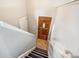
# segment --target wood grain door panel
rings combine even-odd
[[[38,38],[42,39],[47,40],[50,27],[52,17],[39,16],[38,21]],[[45,28],[43,28],[43,23],[45,23]]]
[[[43,29],[42,32],[42,34],[47,35],[48,35],[48,29]]]

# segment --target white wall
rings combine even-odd
[[[52,6],[53,5],[55,7],[56,7],[60,6],[69,2],[73,1],[75,0],[48,0]]]
[[[18,26],[17,22],[18,18],[24,16],[28,16],[29,22],[29,31],[33,33],[37,33],[36,32],[37,27],[36,29],[37,25],[35,24],[37,24],[37,20],[38,16],[53,16],[54,18],[55,11],[55,7],[59,5],[63,4],[67,2],[70,2],[72,0],[60,0],[62,1],[56,0],[0,0],[0,20],[6,21],[7,22],[13,25]]]
[[[27,3],[28,1],[27,6],[28,4],[27,9],[27,13],[29,21],[29,32],[36,33],[37,25],[36,25],[38,21],[37,22],[38,16],[52,16],[54,20],[54,18],[56,9],[54,8],[56,7],[69,2],[74,0],[60,0],[62,1],[58,0],[28,0]]]
[[[18,26],[19,28],[24,30],[28,32],[28,23],[29,25],[27,17],[24,16],[18,19]]]
[[[12,26],[3,22],[1,22],[0,25],[0,58],[15,58],[19,56],[32,48],[35,47],[36,42],[35,44],[36,41],[35,36],[35,35],[32,34],[28,32],[26,32],[22,30]]]
[[[52,32],[54,35],[55,36],[51,38],[52,42],[57,43],[58,41],[58,45],[60,45],[62,50],[63,49],[70,51],[70,53],[71,51],[74,56],[79,56],[79,1],[77,2],[72,3],[74,4],[69,4],[58,8],[57,10],[57,14],[56,17],[57,15],[56,19],[56,23],[54,24],[56,24],[54,32]],[[53,40],[54,37],[54,42]]]
[[[37,22],[38,16],[50,16],[54,17],[55,13],[55,8],[52,4],[50,0],[28,0],[27,14],[28,15],[29,23],[29,31],[33,33],[36,33],[37,25],[36,25],[38,21]]]
[[[27,12],[26,7],[27,9],[27,4],[26,0],[0,0],[0,20],[5,21],[15,26],[18,26],[17,21],[19,17],[25,16],[26,17],[27,16],[26,12],[27,14],[26,10]]]

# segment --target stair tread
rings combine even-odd
[[[31,53],[28,55],[34,58],[43,58],[43,57],[33,53]]]
[[[35,50],[39,50],[43,52],[47,53],[47,50],[44,50],[40,48],[36,48]]]
[[[29,56],[25,56],[25,58],[32,58]]]
[[[49,55],[42,54],[38,52],[32,51],[32,53],[34,53],[43,57],[47,58],[48,56]]]
[[[38,50],[32,50],[38,52],[42,54],[48,55],[48,53]]]
[[[48,58],[48,54],[47,51],[37,47],[32,51],[31,52],[31,53],[27,54],[29,55],[24,57],[26,58]]]

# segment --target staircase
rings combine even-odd
[[[32,51],[31,52],[31,53],[27,54],[29,55],[24,57],[26,58],[48,58],[48,54],[47,51],[39,48],[36,48]]]

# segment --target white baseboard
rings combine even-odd
[[[36,46],[34,47],[22,54],[18,57],[16,58],[24,58],[26,56],[32,51],[36,48]]]

